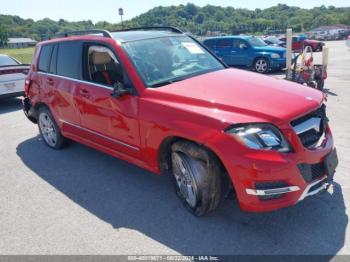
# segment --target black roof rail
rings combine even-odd
[[[160,30],[171,31],[171,32],[183,34],[184,32],[180,29],[176,27],[170,26],[152,26],[148,27],[140,27],[130,28],[122,29],[114,31],[115,32],[133,31],[144,30],[144,31],[151,30]]]
[[[87,30],[75,31],[58,33],[44,37],[44,39],[52,39],[56,38],[72,36],[85,35],[93,35],[102,34],[102,36],[110,38],[112,38],[112,36],[109,31],[100,29],[89,29]]]

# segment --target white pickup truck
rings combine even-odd
[[[20,63],[18,60],[7,55],[0,54],[0,98],[4,98],[22,96],[24,93],[24,84],[25,78],[29,70],[30,65]]]

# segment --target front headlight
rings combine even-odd
[[[290,152],[291,148],[281,132],[280,133],[279,129],[269,124],[245,124],[241,125],[237,125],[233,126],[225,132],[235,137],[245,144],[249,148],[261,150],[273,150],[281,152]]]
[[[281,57],[280,56],[278,53],[271,53],[271,58],[277,59]]]

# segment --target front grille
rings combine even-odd
[[[296,132],[297,127],[301,125],[306,125],[307,121],[314,118],[318,118],[320,119],[320,123],[319,130],[316,130],[312,125],[308,128],[307,128],[302,132],[297,135],[299,136],[301,143],[305,146],[303,147],[309,148],[313,147],[320,139],[324,133],[327,125],[328,119],[326,115],[326,109],[325,105],[322,105],[321,107],[314,111],[291,122],[291,124]]]
[[[309,183],[310,182],[321,177],[326,174],[325,166],[323,162],[315,164],[299,164],[298,166],[299,170],[305,181]]]
[[[260,190],[267,189],[272,189],[286,187],[288,186],[288,184],[282,181],[278,181],[274,182],[259,182],[255,184],[256,189],[262,189]],[[264,196],[262,195],[258,196],[259,200],[263,200],[261,201],[268,200],[277,199],[282,197],[286,194],[283,193],[281,194],[277,194]]]

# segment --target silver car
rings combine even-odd
[[[24,84],[25,78],[29,70],[29,65],[23,64],[14,58],[7,55],[0,54],[0,98],[4,98],[22,96],[24,93]]]

